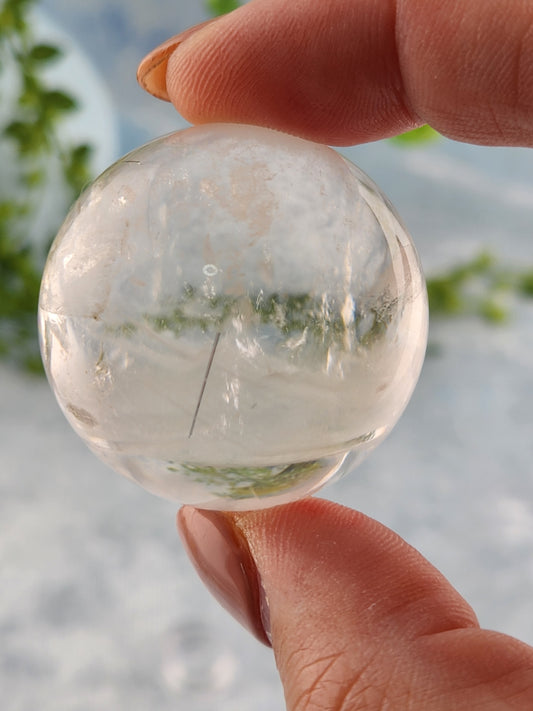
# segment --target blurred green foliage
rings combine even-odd
[[[400,146],[407,146],[405,147],[429,143],[439,139],[440,135],[437,131],[428,125],[424,125],[417,128],[398,135],[391,138],[390,141]]]
[[[31,12],[39,0],[5,0],[0,6],[0,101],[6,107],[6,73],[15,71],[14,83],[19,90],[0,129],[0,146],[8,145],[14,157],[12,173],[0,187],[0,356],[22,365],[31,371],[42,371],[38,349],[35,323],[41,272],[45,252],[53,235],[49,235],[41,246],[27,239],[27,232],[49,177],[48,167],[51,160],[59,163],[66,206],[70,203],[90,180],[90,145],[67,145],[60,136],[61,121],[78,109],[76,99],[64,91],[48,85],[44,76],[47,67],[62,58],[61,49],[49,43],[35,41],[31,23]],[[490,255],[484,252],[473,259],[427,280],[431,315],[444,317],[475,315],[493,323],[504,323],[509,317],[509,296],[513,294],[533,298],[533,268],[522,271],[508,271]],[[416,146],[438,138],[439,134],[427,125],[389,140],[404,147]],[[241,3],[237,0],[203,0],[211,15],[220,15],[236,9]]]
[[[238,8],[242,4],[237,0],[205,0],[206,8],[212,15],[217,16],[225,14],[230,12]]]
[[[70,204],[91,177],[89,165],[91,150],[88,145],[69,145],[60,138],[61,120],[78,109],[76,99],[64,91],[48,85],[44,78],[46,68],[63,57],[59,47],[34,40],[30,17],[37,0],[5,0],[0,8],[0,98],[9,109],[5,122],[0,128],[0,143],[11,160],[9,165],[3,167],[4,182],[0,188],[0,355],[22,364],[31,371],[41,371],[35,322],[42,265],[52,235],[47,235],[42,245],[28,238],[28,232],[35,231],[38,207],[50,176],[50,165],[59,165],[59,190],[63,191],[65,205]],[[15,95],[11,97],[11,88],[15,86]]]
[[[428,279],[427,284],[430,312],[433,317],[470,316],[478,316],[491,323],[498,324],[505,323],[510,317],[510,303],[512,295],[533,298],[533,267],[523,271],[507,269],[492,255],[484,251],[470,261],[453,267],[441,274]]]

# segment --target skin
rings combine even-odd
[[[189,37],[169,59],[166,83],[169,96],[180,113],[193,123],[222,120],[266,125],[332,145],[345,145],[383,138],[427,122],[444,135],[459,140],[482,144],[531,146],[533,142],[533,6],[529,0],[379,0],[339,0],[319,3],[311,0],[255,0]]]
[[[426,123],[455,140],[491,145],[533,146],[533,3],[526,0],[254,0],[237,11],[171,42],[150,81],[140,81],[153,93],[169,100],[190,122],[231,121],[265,125],[328,144],[345,145],[382,138]],[[221,530],[226,527],[249,548],[268,601],[272,644],[290,711],[530,711],[533,707],[533,649],[513,638],[479,628],[474,612],[437,570],[395,534],[364,515],[325,501],[311,499],[257,513],[217,514]],[[181,532],[192,528],[193,510],[185,508],[179,515]],[[145,60],[143,78],[151,64]],[[209,586],[209,570],[202,577]]]
[[[393,532],[362,514],[323,500],[309,499],[295,504],[261,512],[226,515],[239,531],[243,532],[253,554],[269,601],[273,648],[290,711],[452,711],[484,711],[531,710],[533,706],[533,648],[504,635],[480,629],[474,611],[433,566]]]

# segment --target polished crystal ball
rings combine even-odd
[[[54,243],[45,268],[40,297],[39,318],[42,354],[49,380],[67,420],[95,454],[112,467],[156,494],[200,507],[218,509],[253,509],[284,503],[309,495],[329,480],[349,470],[388,434],[407,404],[420,372],[427,339],[427,300],[425,286],[414,245],[385,197],[364,173],[332,149],[271,130],[243,125],[216,124],[190,128],[154,141],[130,153],[102,174],[82,195],[69,214]]]

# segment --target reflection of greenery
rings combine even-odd
[[[184,291],[184,298],[168,314],[144,317],[158,330],[167,330],[179,334],[185,330],[199,330],[203,332],[219,332],[235,321],[246,322],[248,328],[255,326],[271,326],[287,342],[291,340],[294,350],[309,346],[326,352],[333,344],[342,349],[357,341],[362,345],[369,346],[382,336],[387,325],[392,320],[395,306],[394,301],[370,308],[367,312],[359,313],[354,306],[351,313],[345,315],[343,305],[325,297],[316,297],[306,293],[290,294],[277,293],[265,295],[261,292],[255,296],[204,295],[188,285]]]
[[[221,468],[191,464],[183,464],[178,467],[171,464],[166,468],[172,472],[184,472],[194,480],[207,486],[213,491],[213,495],[229,497],[239,499],[255,496],[265,496],[277,494],[304,482],[308,478],[317,472],[323,465],[321,459],[287,465],[264,467],[225,467]]]
[[[433,316],[477,315],[492,323],[503,323],[509,318],[509,311],[505,303],[507,297],[513,294],[533,298],[533,269],[518,271],[507,270],[488,253],[483,252],[469,262],[452,268],[444,274],[428,279],[427,283],[430,311]]]
[[[61,49],[49,44],[34,41],[29,15],[37,0],[5,0],[0,7],[0,76],[5,102],[5,88],[12,85],[18,88],[10,114],[0,129],[0,138],[14,157],[11,165],[3,165],[4,179],[0,195],[0,354],[25,363],[32,370],[40,370],[35,323],[41,267],[50,235],[45,236],[46,245],[37,246],[28,241],[27,234],[49,179],[49,165],[57,161],[63,183],[59,188],[64,194],[66,208],[90,177],[88,166],[90,150],[87,145],[67,145],[60,140],[58,132],[62,118],[76,110],[76,101],[64,91],[48,86],[43,77],[44,70],[61,56]]]
[[[223,332],[237,323],[237,329],[245,325],[247,329],[270,325],[280,345],[290,347],[295,357],[309,349],[321,358],[333,344],[340,352],[356,344],[368,348],[381,337],[394,316],[397,302],[384,300],[381,305],[375,305],[361,313],[355,303],[351,314],[344,313],[344,307],[332,298],[316,297],[306,293],[288,294],[277,293],[246,296],[206,295],[187,285],[179,302],[168,313],[143,316],[158,331],[169,331],[179,336],[185,330],[207,333]],[[477,316],[492,324],[501,324],[508,320],[510,313],[506,303],[511,296],[533,299],[533,269],[521,271],[506,269],[489,254],[483,252],[467,262],[453,267],[443,273],[427,279],[430,314],[433,318],[440,317]],[[138,330],[133,323],[127,322],[119,330],[127,338]]]

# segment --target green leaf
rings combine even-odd
[[[26,68],[23,72],[23,88],[18,99],[19,106],[26,108],[30,107],[35,108],[39,107],[44,88],[38,78],[32,70]]]
[[[27,14],[32,5],[36,5],[36,0],[6,0],[0,10],[0,27],[2,35],[18,34],[22,36],[26,34],[28,30]]]
[[[34,155],[48,147],[48,141],[46,135],[38,124],[32,121],[14,120],[5,127],[3,132],[5,136],[15,141],[22,156]]]
[[[521,294],[527,297],[533,297],[533,270],[525,273],[520,278],[518,287]]]
[[[240,7],[241,3],[236,0],[206,0],[206,7],[213,15],[217,16],[221,15],[226,14]]]
[[[59,59],[62,55],[62,51],[56,46],[45,44],[37,44],[32,47],[28,53],[28,58],[32,61],[40,63],[47,63]]]
[[[426,144],[426,143],[433,142],[440,138],[440,134],[428,125],[424,125],[420,127],[394,137],[389,140],[394,143],[401,146],[406,146]]]
[[[24,185],[31,189],[39,186],[44,183],[46,178],[46,174],[44,170],[40,168],[34,168],[25,173],[21,176],[21,180]]]
[[[42,360],[38,351],[35,352],[24,354],[23,363],[26,370],[33,375],[37,375],[41,376],[45,374],[43,365]]]
[[[484,250],[473,259],[463,265],[460,265],[450,272],[451,276],[457,281],[463,282],[475,276],[487,275],[493,267],[495,263],[494,255]]]
[[[27,205],[18,202],[14,200],[2,200],[0,203],[0,224],[3,222],[22,217],[28,213],[28,209]],[[3,243],[1,231],[0,232],[0,255],[1,253]]]
[[[480,315],[487,321],[494,324],[501,324],[507,321],[509,317],[509,314],[507,310],[493,298],[489,297],[480,304]]]
[[[81,144],[71,149],[66,155],[63,168],[66,183],[72,190],[76,198],[83,188],[89,183],[91,178],[90,165],[90,161],[92,150],[88,144]]]
[[[441,277],[427,278],[427,289],[430,313],[433,315],[439,315],[448,316],[460,314],[464,311],[464,303],[456,282],[451,276],[445,276]]]
[[[69,112],[75,110],[78,105],[74,98],[62,91],[58,90],[51,90],[43,92],[41,101],[46,109],[52,110],[56,114]]]

